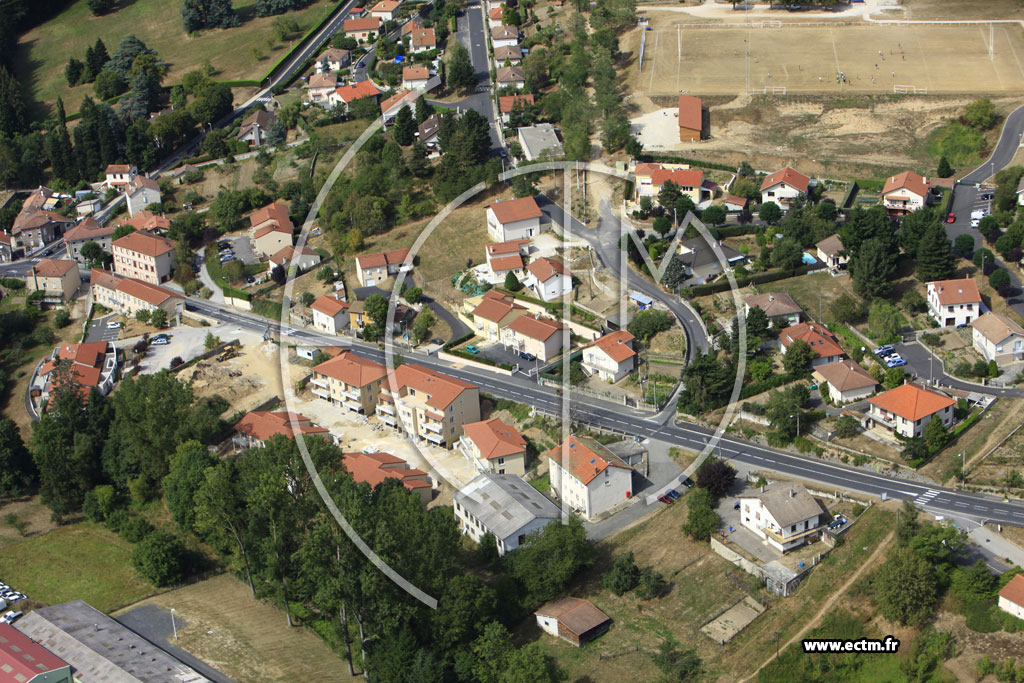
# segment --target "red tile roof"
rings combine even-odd
[[[127,164],[109,164],[105,170],[105,174],[127,174],[131,172],[131,165]]]
[[[925,178],[914,172],[908,170],[888,178],[883,188],[883,195],[902,189],[906,189],[922,197],[927,195],[928,185]]]
[[[786,167],[765,177],[760,188],[763,191],[779,183],[785,182],[786,184],[805,193],[810,181],[809,177],[789,167]]]
[[[30,274],[34,273],[37,277],[55,277],[60,278],[72,270],[77,268],[77,262],[68,260],[41,259],[38,263],[31,267]]]
[[[392,12],[399,7],[400,3],[395,0],[381,0],[369,10],[372,12]]]
[[[381,93],[370,80],[362,81],[356,83],[338,87],[335,92],[345,103],[350,103],[357,99],[372,96],[376,96]]]
[[[570,274],[561,261],[547,257],[540,257],[528,263],[527,270],[536,277],[539,282],[546,282],[556,275],[559,274],[569,277]]]
[[[514,39],[518,40],[519,36],[519,32],[517,28],[513,26],[497,26],[491,30],[491,36],[492,40],[503,40]]]
[[[484,459],[495,459],[521,453],[525,454],[526,446],[525,440],[514,427],[503,422],[498,418],[491,419],[465,425],[464,430],[466,435],[476,446]]]
[[[256,230],[253,234],[253,239],[258,239],[270,233],[279,233],[291,236],[293,231],[287,227],[280,224],[275,221],[261,227]]]
[[[999,597],[1004,598],[1017,605],[1024,606],[1024,575],[1018,574],[1013,577],[998,593]]]
[[[413,468],[408,468],[406,461],[387,453],[370,453],[354,452],[343,454],[343,460],[344,466],[355,482],[364,482],[374,488],[386,479],[391,478],[399,479],[405,488],[412,490],[431,487],[427,473],[421,470]]]
[[[702,119],[702,103],[701,98],[680,93],[678,101],[678,123],[679,127],[701,131],[703,126]]]
[[[824,358],[840,355],[844,353],[836,339],[829,330],[819,324],[811,322],[804,322],[783,329],[779,334],[780,343],[787,348],[798,339],[806,341],[814,350],[817,356]]]
[[[436,36],[433,28],[414,28],[411,32],[411,47],[414,48],[424,47],[432,50],[436,45]]]
[[[402,248],[368,254],[357,255],[357,267],[361,269],[374,268],[402,264],[408,257],[410,250],[409,248]]]
[[[512,95],[499,97],[499,108],[501,113],[509,113],[516,107],[522,107],[526,105],[532,105],[535,103],[533,94],[526,94],[522,95]]]
[[[597,454],[575,435],[571,435],[563,444],[556,445],[547,453],[547,457],[559,462],[563,468],[569,472],[585,486],[600,474],[610,467],[614,467],[622,469],[630,469],[629,467],[617,462],[607,460]]]
[[[923,388],[913,383],[907,383],[869,399],[869,402],[888,412],[893,413],[910,421],[914,421],[931,415],[955,404],[953,399],[937,392]]]
[[[954,305],[970,303],[978,303],[982,301],[979,289],[973,278],[957,279],[931,282],[927,283],[929,288],[934,288],[940,305]]]
[[[484,297],[478,305],[473,309],[472,314],[475,317],[479,317],[492,322],[498,323],[510,313],[515,310],[526,311],[525,307],[515,303],[511,297],[500,299],[492,297]]]
[[[91,217],[83,220],[76,226],[65,232],[65,240],[71,241],[86,240],[96,240],[111,236],[116,230],[116,226],[109,224],[105,226],[101,226]]]
[[[492,243],[485,246],[488,257],[500,255],[519,254],[522,250],[524,244],[528,244],[529,240],[523,239],[496,243]]]
[[[681,187],[689,187],[696,188],[701,186],[703,182],[703,171],[690,169],[691,170],[672,170],[663,168],[659,168],[654,170],[651,176],[651,182],[653,187],[662,187],[666,181],[670,180],[677,185]]]
[[[491,9],[488,13],[490,19],[498,21],[502,20],[503,15],[504,7],[503,5]]]
[[[56,360],[65,360],[70,361],[76,384],[84,388],[96,387],[99,385],[107,348],[107,342],[89,342],[77,344],[67,345],[55,348],[56,359],[52,357],[44,362],[40,368],[40,375],[46,375],[52,372],[56,365]]]
[[[251,227],[258,227],[268,222],[273,221],[290,230],[294,229],[289,213],[288,205],[278,202],[274,202],[253,212],[249,217]]]
[[[419,66],[412,67],[404,67],[402,71],[402,77],[403,81],[425,80],[429,79],[429,71],[427,67]]]
[[[565,329],[565,326],[549,318],[543,317],[538,314],[532,315],[522,315],[515,319],[507,328],[519,334],[545,343],[552,335]]]
[[[386,99],[380,104],[381,112],[385,114],[396,107],[400,109],[403,106],[410,106],[410,109],[419,95],[417,91],[406,89],[402,89],[397,92]]]
[[[449,376],[428,368],[412,363],[405,363],[389,374],[388,385],[391,392],[396,393],[407,387],[412,387],[418,392],[422,392],[430,396],[425,403],[436,410],[444,411],[463,391],[472,390],[479,390],[478,386]]]
[[[540,218],[542,213],[534,198],[531,196],[504,201],[495,202],[487,206],[494,214],[499,223],[504,224],[534,218]]]
[[[636,355],[636,351],[632,348],[631,343],[634,339],[634,336],[626,330],[618,330],[605,335],[583,347],[595,346],[599,348],[615,362],[619,363]]]
[[[69,664],[52,653],[43,646],[8,624],[0,624],[0,683],[23,683],[43,674],[69,667]]]
[[[169,230],[171,221],[163,216],[159,216],[148,210],[143,209],[136,212],[134,216],[129,218],[124,218],[120,221],[120,225],[130,225],[140,231],[151,231],[153,232]]]
[[[511,270],[521,269],[524,264],[521,256],[517,255],[494,257],[489,260],[489,265],[494,273],[498,273]]]
[[[315,300],[311,306],[314,311],[320,312],[333,318],[339,313],[348,309],[349,304],[335,297],[326,295],[322,295]]]
[[[821,376],[830,386],[834,387],[840,392],[874,386],[878,384],[877,380],[859,365],[849,358],[840,361],[819,366],[815,368],[815,373]]]
[[[345,351],[333,358],[314,367],[314,372],[318,373],[356,387],[363,387],[382,379],[388,374],[385,366],[357,355],[350,351]]]
[[[736,205],[744,207],[748,205],[749,201],[747,197],[743,197],[731,194],[727,194],[723,202],[726,204]]]
[[[126,277],[122,277],[117,285],[117,290],[155,306],[160,306],[168,300],[173,298],[184,299],[182,295],[168,289],[146,282],[132,278]]]
[[[536,611],[535,615],[556,619],[560,630],[564,629],[578,638],[610,621],[609,617],[602,611],[590,602],[579,598],[567,597],[544,605]]]
[[[260,441],[269,440],[274,434],[280,434],[292,438],[299,433],[306,435],[325,435],[329,433],[327,429],[309,424],[311,420],[303,415],[281,411],[275,412],[265,411],[254,411],[245,415],[234,427],[237,432],[251,436]]]
[[[368,16],[368,17],[348,19],[344,21],[344,31],[347,33],[354,32],[371,31],[375,32],[379,31],[381,24],[381,20],[377,17]]]
[[[121,248],[137,253],[153,257],[157,257],[174,250],[175,246],[171,240],[141,232],[136,231],[128,234],[113,242],[113,246]]]

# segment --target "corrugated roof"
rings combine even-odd
[[[702,103],[701,98],[692,95],[680,94],[678,101],[678,126],[700,131],[702,128]]]
[[[491,532],[500,540],[516,536],[520,531],[538,519],[557,520],[562,516],[558,506],[517,475],[484,473],[479,475],[454,494],[454,500],[480,522],[485,529]]]

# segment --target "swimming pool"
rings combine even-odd
[[[808,252],[803,252],[802,257],[802,263],[806,265],[811,265],[816,264],[817,260],[815,256]]]

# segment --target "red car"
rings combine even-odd
[[[955,222],[956,218],[955,214],[953,213],[949,213],[946,217],[946,223],[950,224]]]

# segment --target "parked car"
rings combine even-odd
[[[734,504],[733,509],[736,510],[740,510],[741,506],[740,502],[738,501],[737,500]]]
[[[255,277],[250,275],[251,276],[247,276],[246,280],[248,284],[254,284],[256,280],[255,281]]]
[[[469,345],[466,347],[466,351],[471,354],[475,355],[479,353],[479,349],[474,345]]]
[[[886,357],[894,354],[895,350],[892,345],[886,344],[877,348],[872,352],[877,356],[882,357]]]
[[[668,489],[666,492],[666,496],[667,495],[674,499],[678,499],[681,495],[676,490],[672,489]]]
[[[955,222],[956,218],[956,214],[951,212],[947,214],[946,219],[946,223],[950,224]]]
[[[444,340],[440,338],[434,338],[430,341],[434,344],[440,345],[444,346]]]
[[[693,481],[690,477],[686,477],[682,482],[683,485],[688,488],[692,488],[694,486],[694,482]]]
[[[12,610],[7,612],[0,618],[0,622],[10,624],[15,620],[20,617],[23,613],[22,611],[16,611]]]
[[[151,345],[168,345],[170,342],[168,338],[164,337],[162,338],[155,338],[151,340]]]
[[[537,357],[533,353],[523,352],[519,354],[520,358],[527,361],[535,361]]]
[[[972,218],[970,224],[972,228],[978,228],[980,225],[980,218]]]
[[[672,504],[675,500],[667,494],[664,494],[658,498],[659,501],[667,505]]]
[[[889,368],[893,368],[902,366],[906,365],[906,361],[898,355],[894,355],[886,359],[886,364]]]
[[[979,199],[986,200],[990,200],[994,199],[994,193],[986,191],[979,194]]]

